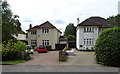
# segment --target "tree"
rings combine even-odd
[[[75,36],[69,34],[67,37],[69,41],[75,41],[76,40]]]
[[[75,28],[74,24],[70,23],[71,24],[67,25],[66,30],[65,28],[64,36],[68,37],[69,36],[71,38],[71,34],[72,36],[72,38],[77,38],[76,37],[76,26]],[[69,39],[70,38],[68,38],[68,39]],[[72,39],[73,40],[75,39]],[[71,40],[71,39],[70,39],[70,40]]]
[[[13,14],[8,3],[6,2],[8,1],[2,1],[2,41],[7,41],[12,38],[13,33],[14,34],[17,34],[19,30],[20,32],[21,28],[21,26],[20,28],[21,24],[19,20],[18,21],[19,16],[17,15],[13,15]]]
[[[120,14],[119,14],[115,16],[110,16],[110,17],[106,19],[115,23],[117,23],[117,24],[120,28]]]

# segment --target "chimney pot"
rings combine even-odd
[[[29,27],[30,30],[32,28],[32,24],[30,24]]]
[[[80,21],[78,17],[77,20],[77,25],[78,25]]]

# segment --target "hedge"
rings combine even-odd
[[[117,66],[118,67],[119,66],[120,68],[120,28],[111,28],[107,29],[100,33],[100,34],[97,40],[96,39],[96,43],[94,47],[95,47],[95,51],[96,59],[97,63],[107,66]]]

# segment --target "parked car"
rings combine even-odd
[[[39,45],[37,49],[37,51],[38,53],[43,52],[47,52],[47,49],[45,45]]]
[[[27,47],[26,53],[27,51],[29,54],[33,54],[34,52],[34,48],[33,50],[31,45],[26,45]]]

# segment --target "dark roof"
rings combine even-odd
[[[27,34],[25,32],[21,30],[22,31],[17,32],[20,34]]]
[[[117,24],[107,20],[101,17],[91,17],[87,19],[81,23],[76,26],[93,26],[106,27],[117,27]]]
[[[59,41],[68,41],[68,38],[64,36],[60,36]]]
[[[54,28],[58,30],[58,31],[62,33],[60,30],[59,30],[48,21],[45,22],[40,25],[37,25],[33,27],[32,28],[27,30],[28,31],[39,29],[50,28],[48,29]]]

